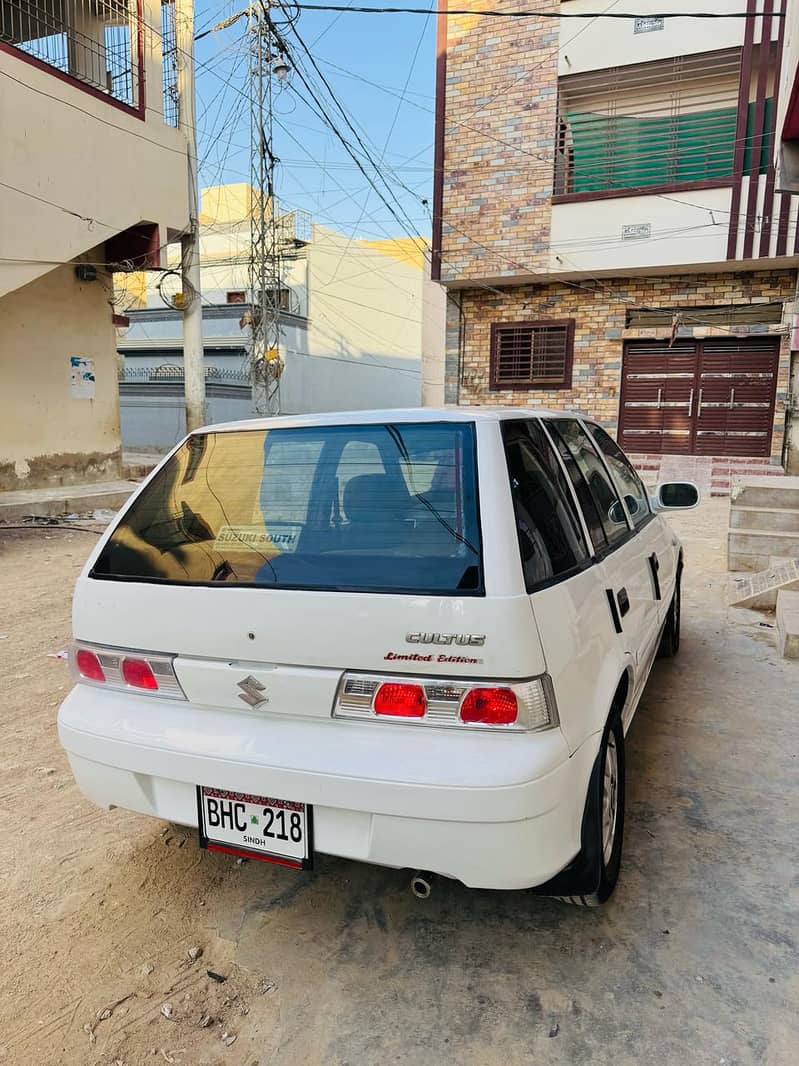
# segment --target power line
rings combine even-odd
[[[382,174],[380,168],[367,147],[346,110],[338,99],[332,87],[297,29],[296,25],[291,25],[291,31],[301,48],[308,58],[313,68],[321,80],[333,103],[339,112],[361,148],[366,158],[375,170],[388,190],[390,195],[394,195]],[[308,83],[301,70],[296,70],[307,89]],[[404,187],[413,197],[417,195],[397,179],[400,185]]]
[[[408,70],[403,89],[397,104],[391,123],[384,142],[380,160],[384,163],[390,141],[396,126],[405,99],[405,95],[412,77],[426,32],[429,20],[425,18]],[[333,281],[337,276],[339,270],[354,237],[354,232],[353,236],[343,250],[333,274]],[[364,200],[356,225],[356,229],[360,225],[368,205],[369,193]]]
[[[511,11],[476,9],[454,9],[441,11],[437,8],[404,8],[330,5],[323,4],[291,3],[298,10],[369,14],[391,14],[436,15],[444,17],[465,16],[524,19],[529,18],[562,19],[581,19],[608,18],[621,20],[690,18],[695,19],[755,19],[763,16],[764,12],[670,12],[620,13],[541,11]],[[770,12],[769,16],[775,18],[785,17],[782,13]]]
[[[57,209],[86,223],[90,226],[96,224],[112,230],[119,231],[125,228],[113,225],[93,217],[81,214],[55,202],[28,191],[4,182],[0,181],[0,185],[10,190]]]
[[[295,71],[318,108],[323,119],[340,142],[354,162],[369,184],[389,211],[395,221],[407,235],[411,235],[405,228],[405,224],[394,209],[393,205],[387,200],[385,195],[365,168],[363,164],[352,146],[335,124],[294,58],[288,50],[287,54],[294,64]],[[379,168],[374,162],[370,160],[375,168],[379,173]],[[276,123],[284,128],[283,123]]]

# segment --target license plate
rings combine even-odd
[[[305,804],[273,798],[198,786],[197,791],[200,847],[279,864],[298,869],[310,869],[312,865],[312,808]]]

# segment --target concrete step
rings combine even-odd
[[[750,529],[763,529],[779,532],[799,533],[799,509],[795,509],[772,507],[757,507],[739,506],[735,504],[730,511],[730,528],[743,530]]]
[[[799,558],[799,533],[779,533],[766,529],[733,529],[728,530],[728,569],[732,571],[758,571],[768,569],[769,557],[776,556],[791,558]]]
[[[0,523],[16,523],[31,515],[39,517],[54,517],[65,514],[90,512],[96,510],[118,511],[138,485],[133,481],[113,481],[89,484],[0,492]]]
[[[731,500],[733,507],[738,506],[774,508],[799,509],[799,477],[789,476],[775,477],[767,475],[732,478]]]
[[[799,659],[799,592],[780,590],[777,596],[776,616],[777,634],[777,643],[780,653],[784,658]]]

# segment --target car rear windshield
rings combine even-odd
[[[480,594],[483,586],[476,478],[474,426],[468,423],[415,423],[227,431],[192,435],[170,458],[124,514],[93,566],[92,577],[187,584],[253,585],[325,590],[423,592]]]

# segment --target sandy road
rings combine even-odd
[[[280,1064],[491,1066],[542,1063],[630,1066],[648,1060],[672,1066],[790,1066],[799,1046],[796,857],[799,670],[779,660],[758,615],[727,610],[723,547],[726,503],[714,500],[678,521],[688,546],[683,647],[678,661],[658,664],[628,738],[629,790],[624,872],[615,900],[600,912],[584,912],[522,893],[473,892],[441,881],[426,904],[409,895],[406,874],[325,858],[307,875],[198,851],[193,835],[123,811],[101,812],[83,799],[73,782],[54,729],[57,706],[69,684],[65,665],[51,656],[69,640],[71,585],[95,538],[81,532],[0,532],[0,976],[0,1062],[5,1066],[135,1066],[174,1061],[182,1066]],[[227,978],[222,984],[207,978],[208,968]]]

